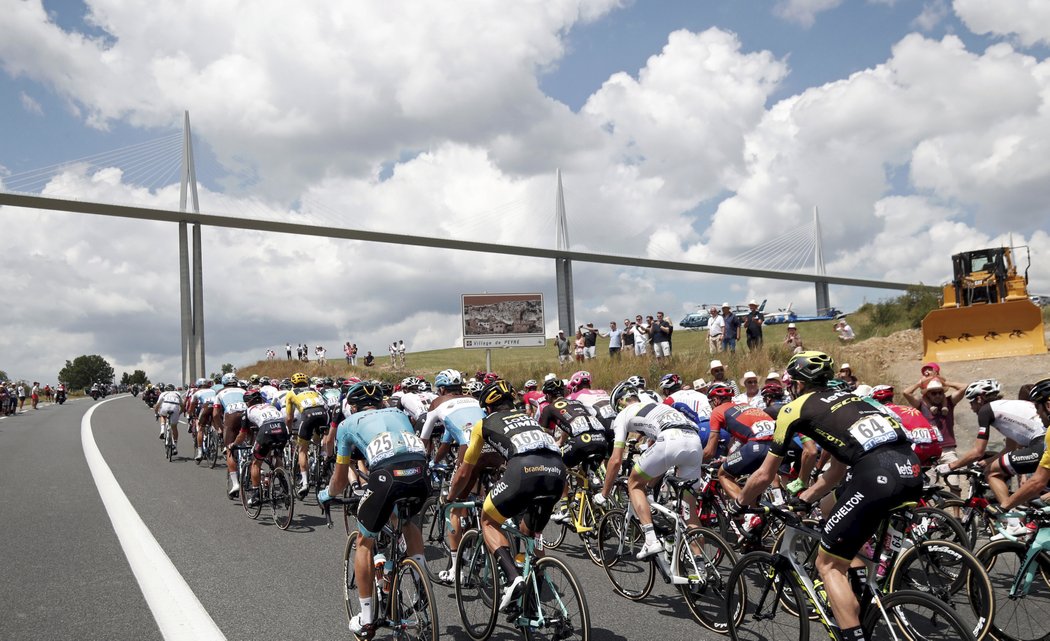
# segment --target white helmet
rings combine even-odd
[[[983,379],[972,382],[968,385],[964,393],[966,399],[971,400],[975,400],[980,396],[997,397],[1001,392],[1001,386],[998,380],[992,379]]]

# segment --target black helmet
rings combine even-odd
[[[500,379],[493,381],[486,385],[481,389],[479,401],[484,408],[487,409],[498,406],[506,402],[512,402],[514,397],[514,392],[513,388],[508,381]]]
[[[334,381],[332,377],[325,377],[323,380],[323,384],[327,387],[331,387],[334,386]]]
[[[564,394],[564,382],[559,378],[551,378],[544,381],[541,388],[543,393],[550,396],[560,396]]]
[[[1029,393],[1029,400],[1038,404],[1047,402],[1050,398],[1050,377],[1039,381],[1033,385]]]
[[[263,397],[261,393],[258,389],[254,389],[247,392],[244,396],[244,402],[249,406],[251,406],[263,402]]]
[[[380,386],[372,382],[362,382],[354,385],[347,391],[345,401],[349,404],[354,406],[369,405],[381,406],[383,401],[383,394]]]
[[[804,351],[792,357],[788,363],[786,371],[794,380],[800,380],[808,383],[823,384],[834,377],[834,360],[825,353],[817,351]]]
[[[619,383],[614,387],[610,396],[610,402],[617,411],[621,410],[625,405],[625,400],[630,397],[639,398],[639,392],[638,388],[630,384],[630,378]]]

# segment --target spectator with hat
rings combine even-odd
[[[724,321],[723,346],[723,351],[735,352],[736,345],[740,337],[740,332],[741,322],[739,317],[734,314],[728,302],[722,304],[722,314]]]
[[[859,382],[856,376],[853,375],[851,367],[849,363],[843,363],[840,368],[837,378],[846,383],[847,387],[850,391],[855,391]]]
[[[708,382],[708,386],[719,383],[729,386],[733,391],[735,395],[740,393],[739,387],[735,381],[727,378],[726,370],[724,364],[719,360],[715,359],[710,362],[709,372],[712,378]]]
[[[763,410],[766,404],[761,394],[758,377],[756,373],[752,371],[746,371],[741,381],[745,390],[732,398],[733,402],[737,404],[743,404]]]
[[[758,310],[758,302],[753,299],[748,302],[749,311],[743,320],[748,349],[752,352],[761,347],[763,343],[763,333],[762,328],[764,321],[764,314]]]
[[[714,354],[723,350],[722,342],[725,326],[725,322],[719,311],[715,306],[710,309],[710,314],[707,325],[708,333],[708,341],[709,353]]]
[[[783,342],[788,348],[792,350],[792,354],[797,354],[805,351],[802,339],[798,331],[795,323],[788,323],[786,332],[786,336]]]
[[[852,342],[855,338],[854,332],[847,322],[845,318],[838,320],[835,326],[835,330],[839,338],[844,343]]]

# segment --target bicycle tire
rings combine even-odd
[[[219,437],[213,429],[209,429],[205,437],[209,442],[209,455],[210,463],[212,470],[216,467],[222,447],[222,443]]]
[[[565,540],[570,526],[568,523],[564,524],[557,523],[551,517],[548,521],[543,531],[543,540],[545,549],[559,549]],[[556,505],[555,510],[559,509]]]
[[[269,497],[274,521],[279,529],[286,530],[290,527],[294,514],[295,501],[294,490],[289,476],[283,468],[273,468],[270,477]]]
[[[392,602],[390,616],[392,625],[397,639],[425,641],[437,641],[440,633],[440,627],[432,589],[425,570],[413,559],[407,558],[402,560],[395,574],[391,588]]]
[[[866,612],[862,626],[868,639],[898,639],[910,641],[936,641],[940,639],[956,641],[975,641],[965,624],[949,606],[938,599],[922,592],[907,590],[901,590],[879,598],[882,610],[874,604]],[[920,609],[929,611],[929,615],[919,615],[914,611]],[[882,609],[886,611],[887,618],[883,617]],[[892,624],[893,632],[886,628]]]
[[[478,530],[471,530],[463,534],[457,554],[455,584],[457,604],[464,630],[473,641],[485,641],[491,635],[496,623],[500,583],[496,570],[496,561],[494,555],[487,548]]]
[[[426,564],[425,570],[429,579],[435,583],[447,586],[452,584],[440,580],[439,573],[451,567],[451,554],[446,537],[445,524],[443,510],[437,497],[431,496],[424,503],[420,513],[421,517],[421,527],[424,547],[423,551]]]
[[[522,603],[523,617],[532,620],[543,620],[546,625],[542,628],[528,626],[518,627],[526,641],[589,641],[591,630],[590,616],[585,596],[578,580],[568,566],[559,558],[547,556],[536,561],[530,576],[530,585],[524,592]]]
[[[916,543],[926,540],[947,540],[958,544],[969,549],[969,537],[961,524],[953,517],[942,509],[928,506],[911,508],[914,517],[905,530],[904,534],[906,538]]]
[[[594,503],[592,496],[588,494],[584,498],[583,508],[575,507],[582,516],[579,522],[579,526],[590,529],[583,531],[576,531],[587,556],[593,564],[601,566],[601,558],[597,540],[598,523],[605,512]],[[576,529],[576,524],[574,519],[574,529]]]
[[[741,556],[730,573],[727,582],[725,617],[729,636],[732,641],[765,641],[769,639],[807,641],[809,637],[809,619],[797,616],[783,606],[785,599],[793,600],[791,611],[803,612],[802,595],[806,593],[789,574],[779,571],[777,557],[767,552],[755,551]]]
[[[985,567],[995,591],[996,609],[992,623],[991,636],[1002,641],[1045,641],[1050,639],[1050,625],[1046,624],[1046,612],[1050,610],[1050,586],[1046,578],[1050,573],[1050,557],[1044,551],[1038,555],[1035,562],[1039,564],[1039,571],[1023,597],[1010,598],[1010,590],[1028,552],[1027,545],[1018,541],[1000,540],[985,545],[976,554],[978,560]],[[1032,624],[1035,620],[1044,624],[1032,630]]]
[[[679,563],[673,572],[678,576],[689,577],[691,583],[679,585],[679,590],[693,616],[702,626],[724,635],[727,631],[727,624],[723,615],[726,609],[725,590],[729,574],[737,559],[736,555],[728,543],[712,530],[700,528],[691,528],[679,539],[676,554]],[[693,553],[693,544],[698,545],[699,553]]]
[[[798,536],[796,540],[797,547],[787,553],[792,555],[807,572],[807,576],[813,581],[819,578],[815,564],[815,558],[819,548],[819,539],[808,536]],[[772,554],[786,554],[782,549],[783,535],[783,530],[777,537],[771,549]],[[809,620],[814,621],[820,619],[816,608],[806,599],[807,613]],[[814,519],[803,519],[803,525],[819,531],[822,525],[821,521]],[[791,609],[795,601],[789,597],[781,603],[784,607],[795,614]],[[791,590],[790,585],[784,589]]]
[[[261,495],[260,499],[255,506],[248,506],[248,500],[251,486],[250,465],[242,465],[240,472],[240,486],[239,497],[243,508],[250,519],[255,520],[261,513],[263,502]]]
[[[645,541],[638,522],[635,518],[626,519],[623,509],[615,509],[606,513],[600,523],[597,543],[601,554],[602,565],[616,592],[629,600],[638,601],[649,595],[655,582],[655,568],[652,559],[636,560],[635,555]]]
[[[923,542],[901,552],[894,564],[886,584],[889,593],[909,589],[931,594],[953,608],[976,639],[980,640],[988,633],[994,619],[995,601],[992,584],[984,567],[968,549],[956,543],[935,540]]]
[[[968,547],[972,550],[976,549],[977,544],[983,535],[989,537],[995,533],[989,531],[983,510],[968,506],[963,499],[950,499],[938,506],[959,522],[968,536],[969,542]],[[950,510],[958,510],[959,516],[954,516]]]
[[[344,606],[347,617],[348,625],[360,608],[359,594],[354,560],[360,536],[357,531],[348,536],[344,549],[343,561],[344,591]],[[378,594],[373,584],[372,617],[372,621],[377,621],[380,615],[379,610],[380,598],[375,598]]]

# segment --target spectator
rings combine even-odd
[[[574,354],[576,362],[582,362],[585,358],[585,338],[583,337],[582,326],[576,332],[574,343]]]
[[[757,374],[752,371],[747,371],[741,380],[745,390],[732,399],[734,403],[740,404],[744,404],[761,409],[764,409],[766,405],[761,393]]]
[[[357,363],[358,349],[356,344],[351,344],[351,365],[356,367]]]
[[[32,409],[36,410],[40,408],[38,406],[39,400],[39,396],[40,390],[38,382],[34,382],[31,391],[31,403]]]
[[[406,348],[403,339],[398,341],[397,350],[397,356],[399,363],[399,367],[405,367]]]
[[[317,350],[318,364],[323,366],[327,364],[326,357],[326,347],[318,345]]]
[[[740,336],[740,332],[741,322],[738,316],[734,314],[727,301],[722,307],[722,311],[725,326],[723,336],[723,351],[728,351],[735,354],[735,348]]]
[[[589,360],[595,358],[596,354],[596,342],[598,334],[598,330],[594,327],[593,323],[588,323],[583,329],[583,334],[585,350],[584,354],[585,358]]]
[[[291,349],[290,342],[286,342],[286,350],[287,360],[291,360],[292,356],[291,355]]]
[[[753,299],[748,302],[749,311],[743,320],[748,349],[752,352],[762,347],[763,341],[763,332],[762,328],[764,321],[764,314],[758,310],[758,303]]]
[[[728,386],[732,388],[735,395],[740,393],[739,387],[735,381],[727,379],[726,371],[722,362],[716,359],[711,361],[709,371],[712,378],[708,383],[709,386],[715,383],[720,383]]]
[[[943,439],[941,443],[942,452],[937,464],[952,463],[958,459],[956,438],[954,430],[956,406],[963,399],[966,386],[952,382],[942,382],[939,367],[933,372],[934,376],[927,377],[927,366],[923,366],[923,378],[902,392],[908,404],[918,409],[931,425],[939,430]],[[957,493],[965,489],[958,476],[948,476],[945,480]]]
[[[17,388],[18,402],[18,410],[23,412],[26,395],[25,386],[23,382],[20,382]]]
[[[634,342],[635,338],[631,319],[624,319],[624,327],[622,337],[623,350],[632,355],[635,353],[634,346]]]
[[[364,364],[366,367],[370,367],[374,365],[375,359],[371,351],[368,351],[364,360]]]
[[[665,318],[663,311],[658,311],[655,321],[652,327],[652,340],[654,356],[658,359],[671,357],[671,337],[673,330],[671,323]]]
[[[623,334],[623,330],[617,329],[617,325],[615,321],[609,321],[610,328],[608,334],[601,334],[601,336],[609,338],[609,354],[611,358],[615,357],[619,358],[622,345]]]
[[[563,365],[571,361],[569,342],[563,330],[559,330],[557,337],[555,339],[555,343],[559,360],[559,364]]]
[[[849,363],[843,363],[839,371],[837,378],[843,381],[847,384],[847,388],[851,391],[856,390],[859,381],[856,376],[853,375],[851,367]]]
[[[390,358],[390,362],[391,366],[395,366],[396,364],[397,345],[396,342],[392,342],[388,348]]]
[[[783,344],[787,346],[795,354],[805,351],[802,339],[798,331],[795,323],[789,323],[787,326],[787,332]]]
[[[835,327],[836,332],[841,342],[846,343],[853,341],[855,339],[855,335],[852,329],[845,319],[840,319]]]
[[[649,337],[649,327],[643,323],[643,319],[641,315],[637,315],[633,326],[634,344],[636,356],[642,356],[647,354],[647,349]]]
[[[722,343],[725,326],[725,321],[716,307],[710,308],[710,316],[707,324],[709,353],[713,354],[722,351],[723,347]]]
[[[708,391],[709,383],[702,378],[697,378],[692,382],[691,389],[698,391],[706,395],[707,391]]]
[[[346,342],[344,346],[344,352],[346,360],[347,365],[352,365],[352,350],[350,342]]]

